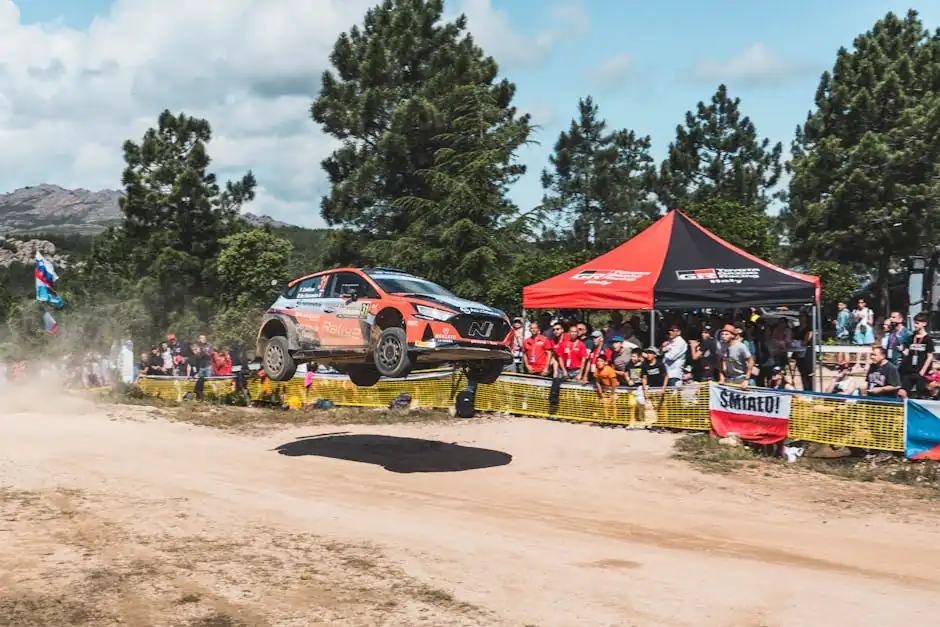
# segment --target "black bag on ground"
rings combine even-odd
[[[465,390],[456,395],[455,404],[455,412],[457,417],[466,418],[472,418],[475,414],[475,394],[469,390]]]

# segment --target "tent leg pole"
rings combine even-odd
[[[815,371],[813,391],[819,392],[823,389],[822,380],[822,365],[819,358],[818,346],[821,345],[820,340],[821,322],[819,314],[818,305],[814,304],[813,309],[813,338],[810,349],[812,350],[812,366]]]
[[[649,346],[655,346],[656,335],[656,331],[655,310],[651,308],[650,313],[650,331]]]

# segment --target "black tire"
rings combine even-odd
[[[399,327],[392,327],[382,330],[376,343],[373,355],[373,360],[378,371],[383,377],[392,378],[404,377],[411,371],[412,365],[409,354],[405,331]]]
[[[491,384],[496,382],[499,377],[503,374],[503,362],[498,360],[490,360],[473,364],[468,367],[468,377],[472,377],[478,384]]]
[[[375,385],[381,377],[378,371],[371,367],[367,366],[350,366],[346,368],[346,373],[352,383],[358,387],[370,387]]]
[[[294,375],[297,367],[295,362],[289,351],[289,347],[287,338],[283,336],[275,336],[267,341],[262,360],[262,367],[269,378],[276,381],[286,381],[291,379]]]

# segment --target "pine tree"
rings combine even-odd
[[[742,116],[739,98],[731,99],[725,85],[720,85],[707,106],[703,101],[698,103],[696,112],[687,112],[684,126],[677,126],[676,139],[669,147],[668,155],[661,165],[657,185],[657,196],[668,209],[682,208],[691,203],[700,203],[718,198],[724,201],[734,202],[763,214],[772,198],[772,188],[777,184],[782,173],[782,143],[771,146],[769,138],[759,139],[755,126],[748,116]]]
[[[208,172],[210,160],[206,146],[211,139],[211,128],[207,120],[164,111],[159,116],[157,126],[146,131],[140,144],[129,140],[124,145],[125,168],[122,179],[124,193],[119,203],[124,218],[119,226],[108,231],[96,241],[88,271],[103,287],[117,291],[128,288],[143,298],[152,314],[155,328],[163,327],[174,313],[179,313],[196,299],[214,296],[213,272],[214,260],[222,248],[222,239],[244,227],[238,216],[241,206],[252,199],[256,182],[251,171],[237,182],[227,182],[223,189],[218,185],[215,174]]]
[[[543,170],[542,185],[547,192],[542,202],[552,226],[544,236],[548,239],[562,242],[571,250],[606,251],[622,243],[650,224],[658,214],[658,208],[650,198],[656,168],[650,153],[650,137],[639,137],[631,130],[607,131],[607,120],[601,119],[592,97],[588,96],[578,102],[579,117],[572,120],[568,131],[560,133],[550,160],[552,168]]]
[[[875,270],[881,302],[886,303],[891,264],[909,255],[922,253],[927,245],[936,242],[940,218],[940,29],[932,35],[923,26],[916,11],[910,10],[903,19],[891,12],[854,40],[854,49],[839,48],[833,70],[822,74],[815,98],[816,110],[809,113],[804,124],[797,128],[791,151],[789,203],[784,213],[795,259],[805,262],[831,260]]]
[[[362,27],[354,26],[336,40],[330,59],[334,69],[323,73],[321,92],[311,108],[311,116],[325,132],[343,143],[323,163],[331,184],[330,194],[322,200],[322,214],[328,224],[353,231],[336,235],[344,242],[359,242],[359,249],[369,241],[393,239],[406,232],[419,217],[415,203],[394,203],[399,198],[420,198],[428,201],[447,200],[437,195],[445,192],[420,173],[435,166],[435,155],[449,147],[449,126],[453,118],[454,92],[465,86],[485,86],[489,99],[499,111],[492,124],[512,126],[529,117],[519,117],[510,105],[516,87],[506,79],[497,82],[498,65],[479,48],[466,30],[466,18],[462,15],[451,22],[442,22],[444,0],[386,0],[366,13]],[[357,250],[343,251],[332,245],[332,252],[355,258]]]
[[[413,217],[402,235],[393,239],[376,241],[365,250],[366,258],[408,269],[451,287],[459,295],[474,299],[484,299],[492,280],[504,270],[514,252],[513,243],[520,235],[517,208],[507,197],[508,188],[525,170],[516,160],[517,152],[527,141],[531,128],[527,118],[512,119],[494,98],[488,85],[468,85],[456,89],[440,102],[452,114],[446,132],[436,138],[443,147],[435,153],[432,167],[415,173],[428,185],[425,195],[398,198],[394,204]]]

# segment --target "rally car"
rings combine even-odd
[[[446,363],[462,367],[477,383],[493,383],[512,358],[512,326],[505,312],[479,303],[462,299],[435,283],[402,271],[386,268],[343,268],[321,272],[291,281],[282,294],[264,314],[257,339],[257,354],[262,356],[262,367],[271,380],[284,381],[293,377],[298,364],[314,362],[330,366],[348,375],[356,386],[373,386],[381,377],[402,378],[417,366],[432,368]]]

